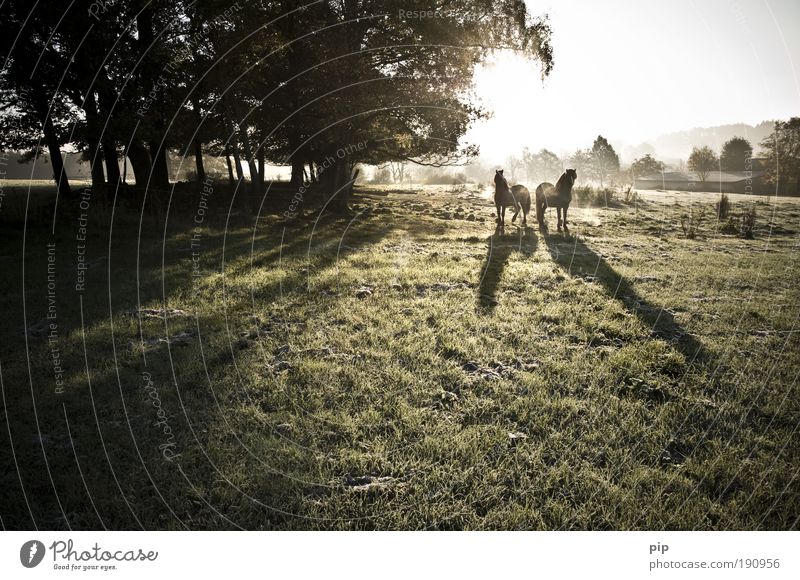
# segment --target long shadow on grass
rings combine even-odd
[[[496,293],[502,274],[511,255],[515,251],[527,254],[531,254],[535,252],[537,241],[533,230],[526,228],[517,229],[514,233],[506,234],[502,227],[498,225],[493,235],[487,237],[487,254],[482,267],[478,291],[478,310],[484,313],[492,313],[497,305]]]
[[[86,338],[94,401],[89,395],[85,377],[83,345],[79,315],[70,310],[66,301],[59,311],[59,336],[62,355],[68,369],[64,382],[73,383],[60,397],[53,396],[53,374],[43,365],[34,367],[33,387],[28,389],[25,342],[16,338],[9,353],[2,357],[5,406],[12,411],[0,420],[0,431],[13,434],[13,447],[19,467],[0,475],[0,485],[7,490],[19,489],[21,479],[30,498],[10,491],[0,514],[4,527],[27,530],[37,525],[54,529],[97,529],[101,524],[92,501],[96,502],[104,524],[114,529],[137,529],[139,520],[146,529],[180,525],[167,515],[134,449],[134,435],[157,486],[164,489],[168,501],[197,495],[160,458],[157,445],[163,442],[162,434],[152,426],[156,418],[152,404],[142,404],[141,358],[128,356],[126,346],[119,337],[113,355],[108,331],[94,332],[91,327],[108,319],[108,295],[112,296],[115,313],[149,303],[170,298],[189,285],[191,271],[185,254],[171,255],[163,268],[159,250],[140,263],[138,296],[133,259],[125,279],[115,271],[110,292],[104,271],[92,270],[92,284],[84,294]],[[379,241],[391,231],[391,224],[326,216],[318,224],[311,242],[315,272],[334,264],[346,251],[355,252]],[[180,449],[196,459],[185,464],[195,485],[211,488],[216,476],[198,449],[208,443],[189,432],[172,384],[165,345],[148,352],[148,368],[158,386]],[[281,289],[277,282],[254,288],[243,282],[245,292],[226,292],[226,309],[232,317],[230,343],[239,338],[240,314],[251,310],[254,290],[256,311],[280,297]],[[177,379],[192,407],[187,419],[196,425],[206,423],[221,413],[207,390],[191,390],[183,371]],[[299,224],[285,235],[283,252],[304,256],[308,251],[311,227]],[[230,346],[206,350],[206,362],[213,373],[231,365],[234,354]],[[291,508],[282,484],[273,476],[269,488],[258,497],[266,504]],[[295,269],[282,280],[285,291],[300,298],[307,290],[308,274]],[[112,259],[119,255],[135,256],[138,243],[134,223],[116,237],[124,247],[115,248]],[[243,275],[252,267],[249,238],[233,249],[226,247],[226,263],[242,257]],[[212,246],[208,240],[203,252],[212,262],[209,267],[216,275],[222,262],[222,240],[217,236]],[[226,525],[203,506],[195,506],[193,526]],[[162,331],[149,327],[146,336],[174,335],[180,328],[194,326],[189,320],[169,320]],[[26,289],[32,296],[44,295],[45,276],[29,279]],[[188,366],[187,356],[176,347],[172,348],[173,362],[179,370]],[[11,442],[2,438],[1,464],[12,465]],[[42,339],[30,340],[31,354],[40,355],[45,346]],[[117,494],[110,463],[132,509]],[[37,423],[32,422],[32,390],[36,395]],[[104,239],[92,246],[97,256],[107,247]],[[278,264],[274,252],[265,263],[255,268]],[[263,241],[280,245],[280,232]],[[28,318],[34,322],[42,315],[31,307]],[[123,395],[133,428],[120,407]],[[270,520],[287,525],[288,520],[272,515]],[[102,430],[107,449],[100,443],[98,430]],[[226,270],[226,284],[236,282]],[[218,313],[215,307],[209,316],[212,323]],[[80,459],[82,474],[76,470],[76,458]],[[69,415],[70,430],[65,425],[65,412]],[[69,279],[68,271],[58,278]],[[211,338],[207,329],[203,339]],[[205,321],[201,313],[201,331]]]
[[[542,236],[555,262],[567,271],[571,276],[584,278],[588,275],[593,276],[594,280],[601,284],[610,296],[621,302],[623,306],[651,328],[653,334],[671,343],[690,361],[702,361],[708,359],[708,355],[703,345],[675,320],[673,315],[670,311],[650,302],[637,293],[629,282],[577,236],[561,233],[553,235],[545,232]]]

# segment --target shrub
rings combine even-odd
[[[753,234],[756,222],[756,213],[755,204],[748,209],[744,213],[741,217],[741,227],[740,232],[742,237],[746,239],[753,239],[754,235]]]
[[[589,206],[604,207],[610,205],[613,201],[616,193],[613,189],[609,188],[596,189],[590,186],[579,186],[573,188],[572,194],[578,205],[585,206]]]
[[[608,188],[603,188],[597,191],[596,191],[594,196],[593,205],[598,206],[607,206],[613,203],[616,192],[612,189]]]
[[[740,222],[735,217],[731,216],[720,229],[721,233],[732,235],[738,235],[740,232]]]
[[[715,203],[715,208],[718,220],[723,221],[728,218],[731,208],[731,204],[728,196],[726,193],[722,193],[718,202]]]
[[[636,203],[639,199],[638,193],[633,187],[629,185],[623,192],[625,204],[629,204]]]
[[[573,188],[573,197],[575,198],[579,205],[591,205],[591,199],[593,196],[593,189],[589,186],[579,186]]]
[[[696,238],[700,231],[704,215],[704,207],[697,210],[691,208],[688,213],[681,215],[681,225],[684,235],[687,239],[692,239]]]

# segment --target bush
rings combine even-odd
[[[684,235],[687,239],[692,239],[696,238],[700,231],[705,211],[703,207],[698,210],[691,208],[688,213],[681,215],[681,225]]]
[[[728,195],[724,193],[722,193],[718,202],[715,203],[715,208],[718,220],[723,221],[728,218],[731,208],[731,204]]]
[[[725,234],[734,235],[738,235],[740,232],[740,222],[735,218],[731,216],[726,222],[720,229],[721,233]]]
[[[393,181],[391,171],[387,166],[383,168],[377,168],[372,178],[368,183],[375,184],[391,184]]]
[[[452,174],[446,171],[433,171],[424,177],[424,183],[428,185],[457,185],[466,183],[467,181],[465,174],[463,173]]]
[[[578,205],[585,206],[605,207],[613,203],[616,193],[613,189],[609,188],[596,189],[590,186],[580,186],[572,188],[573,198],[577,200]]]
[[[639,200],[638,191],[634,190],[632,186],[628,186],[623,192],[625,204],[631,204],[635,203]]]
[[[741,217],[741,226],[740,233],[743,238],[748,239],[753,239],[753,232],[756,222],[756,213],[755,204],[745,211],[745,212]]]
[[[579,205],[591,205],[591,200],[593,197],[593,189],[589,186],[579,186],[573,188],[573,197],[575,198]]]

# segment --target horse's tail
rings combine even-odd
[[[523,211],[523,215],[526,216],[530,212],[531,200],[530,192],[526,189],[521,203]]]
[[[544,223],[544,211],[546,208],[546,198],[544,192],[544,184],[540,184],[537,188],[535,192],[535,197],[536,217],[537,221],[540,225]]]

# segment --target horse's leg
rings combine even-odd
[[[564,230],[568,232],[567,218],[567,214],[568,206],[565,206],[563,209],[564,214],[563,212],[564,217],[563,218],[563,222]]]
[[[557,224],[557,228],[560,232],[562,228],[562,219],[561,215],[562,209],[559,205],[557,208],[557,220],[558,220]]]
[[[501,204],[497,202],[496,203],[496,221],[497,225],[502,223],[501,218]]]

